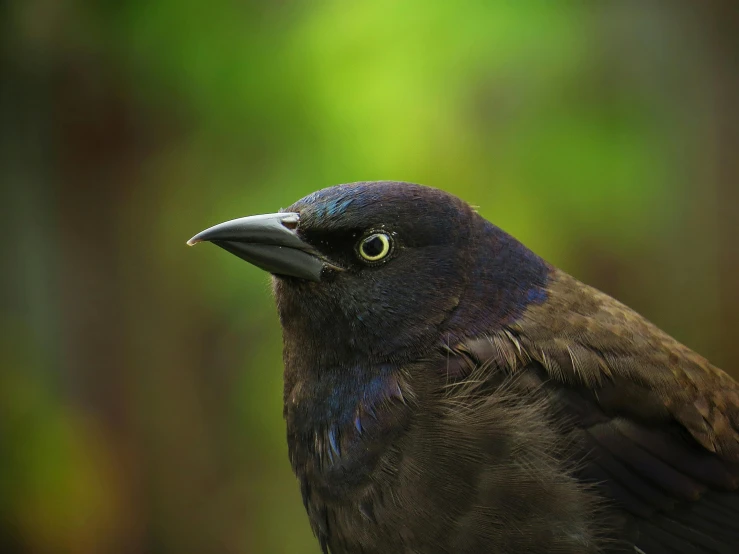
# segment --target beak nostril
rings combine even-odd
[[[299,217],[297,214],[295,215],[288,216],[281,220],[282,225],[287,228],[293,231],[297,229],[299,221]]]

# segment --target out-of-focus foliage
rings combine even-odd
[[[112,2],[27,0],[2,4],[0,174],[3,236],[0,339],[0,548],[5,551],[90,553],[143,552],[317,553],[287,459],[282,421],[280,339],[266,275],[215,248],[186,249],[184,240],[213,223],[248,214],[273,211],[316,189],[341,182],[381,179],[409,180],[443,188],[463,197],[553,263],[625,301],[691,346],[739,377],[739,174],[737,124],[739,89],[739,27],[733,0],[593,3],[412,0],[405,2],[175,0]]]

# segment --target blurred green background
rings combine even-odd
[[[0,343],[0,551],[37,553],[317,553],[287,458],[282,417],[280,332],[266,274],[213,247],[185,248],[185,240],[205,227],[230,218],[275,210],[320,187],[359,180],[387,179],[417,181],[456,193],[556,265],[622,300],[731,373],[739,377],[739,25],[735,0],[609,2],[273,1],[193,0],[126,1],[27,0],[1,3],[0,173],[3,232]]]

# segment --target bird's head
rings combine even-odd
[[[395,182],[362,182],[335,186],[310,194],[278,213],[241,218],[219,224],[196,235],[188,243],[209,241],[274,275],[274,288],[284,334],[286,363],[293,357],[305,358],[325,368],[369,360],[373,363],[398,362],[420,355],[434,343],[450,342],[486,331],[519,313],[528,302],[542,300],[548,266],[514,239],[480,217],[467,203],[447,192],[415,184]]]

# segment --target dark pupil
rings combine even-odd
[[[375,257],[382,253],[384,245],[383,241],[379,237],[375,236],[366,240],[363,246],[364,253],[369,257]]]

